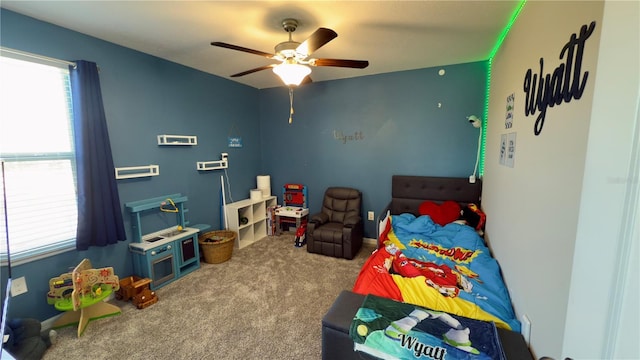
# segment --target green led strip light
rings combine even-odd
[[[526,2],[526,0],[522,0],[520,4],[513,14],[509,22],[500,35],[496,43],[489,56],[489,60],[493,58],[499,49],[515,21],[520,13]]]
[[[486,84],[485,104],[483,116],[484,121],[482,123],[482,132],[480,156],[478,167],[479,176],[482,177],[484,173],[486,146],[486,135],[488,115],[489,102],[490,90],[491,76],[492,62],[495,55],[499,49],[525,4],[527,0],[522,0],[520,4],[513,14],[508,24],[503,30],[489,56],[487,66],[488,64]]]
[[[492,61],[493,57],[489,57],[487,64],[488,68],[487,71],[485,100],[485,104],[482,118],[486,121],[482,121],[482,134],[480,148],[480,156],[478,164],[478,173],[480,178],[482,178],[484,173],[485,162],[486,144],[487,122],[488,118],[488,112],[490,91],[491,75]]]

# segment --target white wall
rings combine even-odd
[[[526,5],[493,62],[487,140],[487,153],[483,197],[483,206],[488,215],[487,238],[496,257],[500,261],[518,316],[526,314],[532,321],[531,346],[534,356],[569,357],[576,359],[640,359],[639,276],[640,166],[640,1],[576,2],[529,1]],[[545,60],[545,74],[560,64],[560,50],[570,36],[592,20],[596,21],[597,31],[587,40],[582,71],[590,71],[587,86],[581,99],[548,108],[544,128],[538,137],[533,134],[533,125],[537,114],[525,116],[523,83],[525,71],[531,67],[537,73],[540,56]],[[511,168],[499,165],[500,134],[517,133],[515,166]],[[515,121],[512,129],[504,129],[506,96],[515,93]]]
[[[592,105],[595,83],[600,32],[602,28],[603,3],[598,1],[568,2],[530,1],[526,4],[493,61],[492,67],[483,196],[483,207],[487,214],[487,238],[494,254],[500,263],[518,316],[526,314],[532,323],[530,345],[535,357],[548,356],[559,358],[562,353],[572,276],[572,269],[578,228]],[[589,75],[582,98],[547,108],[544,126],[538,137],[534,133],[534,124],[540,112],[525,117],[525,93],[523,89],[525,76],[528,69],[539,75],[540,58],[544,59],[544,74],[551,74],[557,66],[566,62],[566,55],[560,60],[560,53],[572,34],[579,33],[582,25],[588,25],[596,20],[596,27],[592,35],[587,39],[582,64],[582,72],[588,71]],[[498,164],[501,135],[516,132],[516,150],[513,168]],[[505,129],[506,99],[511,94],[515,95],[513,128]]]
[[[640,167],[638,107],[640,76],[640,3],[636,1],[607,1],[605,5],[595,84],[595,88],[586,159],[577,235],[563,348],[563,355],[575,358],[640,359],[638,301],[638,233],[638,192],[640,188],[638,172]]]

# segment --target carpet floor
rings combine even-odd
[[[285,234],[277,237],[268,237],[242,249],[235,249],[230,260],[220,264],[201,263],[201,268],[161,288],[156,292],[160,301],[140,311],[132,303],[115,300],[109,302],[121,308],[122,314],[89,322],[81,338],[77,336],[77,327],[73,326],[57,330],[57,342],[45,353],[44,360],[71,359],[264,359],[321,359],[321,319],[341,291],[351,289],[361,267],[375,247],[366,243],[353,260],[339,259],[306,252],[306,247],[295,248],[293,235]]]

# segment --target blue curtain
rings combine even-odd
[[[73,106],[74,132],[76,151],[78,202],[78,223],[76,245],[77,250],[86,250],[91,246],[104,246],[117,243],[126,239],[118,191],[114,173],[114,167],[103,104],[97,67],[95,63],[81,60],[76,62],[76,68],[70,68],[70,76]]]

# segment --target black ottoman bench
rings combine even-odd
[[[354,351],[354,345],[349,333],[349,329],[352,321],[357,311],[363,303],[365,296],[344,290],[339,295],[325,315],[322,320],[322,360],[329,360],[373,359],[377,359],[364,353]],[[498,334],[505,354],[507,359],[525,360],[533,358],[524,339],[520,333],[498,328]]]

